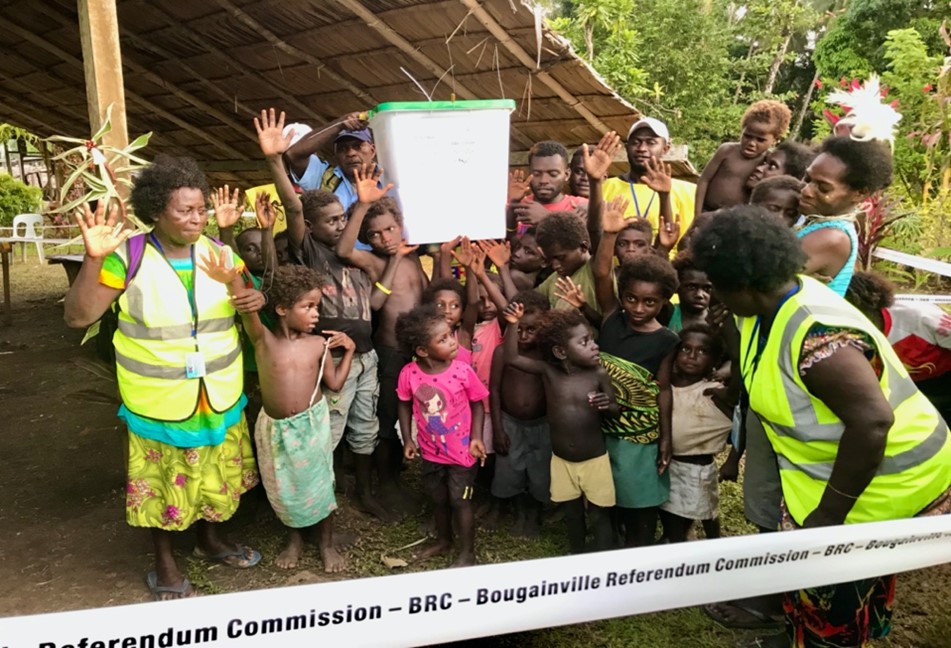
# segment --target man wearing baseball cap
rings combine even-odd
[[[666,123],[651,117],[642,117],[630,127],[625,145],[630,169],[627,174],[618,178],[610,178],[602,181],[602,193],[605,204],[618,196],[625,196],[630,202],[626,218],[646,218],[650,223],[656,235],[662,211],[670,214],[674,221],[679,221],[681,235],[686,232],[693,220],[696,188],[694,184],[670,177],[669,168],[660,161],[670,148],[670,136]]]
[[[353,182],[354,170],[362,165],[374,163],[376,152],[371,133],[367,127],[367,122],[360,113],[350,113],[341,117],[329,128],[312,130],[289,148],[285,155],[293,179],[303,190],[324,189],[332,191],[346,210],[359,199]],[[331,161],[323,160],[316,153],[327,148],[332,144],[335,158]]]

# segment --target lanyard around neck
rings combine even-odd
[[[191,263],[192,286],[190,290],[184,279],[180,276],[179,271],[172,266],[171,262],[168,258],[161,243],[153,232],[149,234],[151,242],[158,250],[169,264],[176,276],[185,288],[192,315],[192,321],[191,336],[195,338],[197,334],[198,316],[197,305],[195,297],[195,286],[197,279],[195,271],[195,246],[191,245],[189,248]]]
[[[652,191],[652,193],[644,212],[641,212],[635,189],[635,184],[632,179],[629,179],[629,184],[631,193],[634,203],[636,215],[639,218],[647,218],[651,207],[658,193]]]
[[[756,353],[751,363],[747,361],[747,366],[751,365],[750,378],[750,384],[752,384],[752,379],[756,372],[762,355],[769,338],[769,334],[772,329],[772,325],[770,325],[770,331],[764,331],[762,326],[763,316],[757,316],[753,328],[745,357],[749,358],[754,341],[757,345]],[[801,288],[798,283],[784,294],[775,308],[770,318],[770,323],[774,322],[775,318],[781,309],[789,299],[793,297]]]

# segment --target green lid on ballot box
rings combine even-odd
[[[497,110],[502,109],[514,112],[515,106],[515,101],[510,99],[494,99],[489,100],[440,101],[400,102],[387,102],[380,104],[368,112],[370,117],[380,113],[398,111],[432,111],[455,110]]]

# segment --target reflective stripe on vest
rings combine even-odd
[[[741,367],[753,410],[762,421],[770,442],[777,454],[786,505],[793,518],[800,524],[818,505],[833,470],[844,425],[826,405],[808,392],[799,373],[799,362],[803,341],[810,328],[817,324],[834,328],[847,328],[861,331],[873,339],[882,367],[879,385],[894,414],[894,423],[887,436],[885,455],[873,479],[854,505],[845,521],[856,522],[913,516],[951,485],[951,446],[947,426],[924,395],[918,391],[884,336],[860,313],[824,286],[807,277],[800,277],[802,289],[787,301],[776,315],[768,340],[754,372],[750,355],[756,348],[754,318],[741,318],[739,322],[741,335]]]
[[[196,412],[203,384],[210,409],[222,413],[239,401],[243,384],[241,348],[227,287],[215,281],[199,270],[195,270],[193,288],[198,322],[192,335],[193,315],[186,289],[167,259],[152,244],[145,247],[140,269],[119,299],[119,323],[113,339],[116,352],[116,371],[123,402],[128,409],[138,415],[169,422],[186,420]],[[203,355],[206,370],[203,378],[185,378],[186,356],[197,351]],[[195,245],[195,259],[219,254],[221,247],[203,235]]]

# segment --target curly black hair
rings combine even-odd
[[[398,202],[390,196],[386,196],[370,205],[362,222],[358,238],[362,243],[369,244],[365,234],[373,220],[387,213],[392,214],[398,225],[403,227],[403,216]],[[353,211],[360,203],[354,202],[348,211],[348,218],[352,215]]]
[[[697,333],[705,335],[710,338],[710,350],[714,363],[714,367],[719,366],[723,358],[725,351],[723,340],[721,336],[709,326],[704,324],[693,324],[683,328],[679,333],[680,339],[685,340],[686,335],[693,333]]]
[[[583,220],[572,212],[553,212],[536,226],[535,235],[536,243],[543,250],[549,246],[556,245],[565,250],[575,249],[584,246],[590,249],[590,238]]]
[[[749,106],[742,117],[741,124],[744,128],[749,122],[757,122],[766,124],[771,127],[771,132],[777,139],[783,137],[788,130],[791,118],[791,113],[789,109],[784,103],[774,100],[759,100]]]
[[[786,140],[776,146],[775,151],[782,152],[785,158],[784,167],[784,174],[798,179],[802,179],[807,168],[817,156],[817,152],[810,146],[790,140]]]
[[[550,310],[545,314],[540,323],[536,339],[537,347],[543,350],[549,361],[559,361],[553,352],[555,346],[563,347],[569,339],[571,330],[579,325],[588,326],[587,322],[582,314],[576,309],[568,310]]]
[[[632,258],[623,262],[620,267],[617,284],[619,295],[631,282],[640,281],[658,284],[665,299],[669,299],[677,290],[679,283],[678,275],[669,261],[659,256],[643,254]]]
[[[790,175],[779,175],[765,178],[757,183],[753,188],[750,197],[750,203],[756,205],[762,202],[771,191],[778,190],[787,190],[800,193],[804,185],[803,182]]]
[[[420,347],[427,347],[432,337],[432,331],[441,323],[445,322],[443,314],[432,304],[423,304],[399,315],[396,322],[395,331],[403,352],[410,356],[416,355],[416,350]]]
[[[304,220],[309,224],[313,224],[318,216],[319,210],[334,203],[341,204],[339,198],[332,192],[325,189],[303,191],[300,198]]]
[[[531,165],[533,157],[543,157],[560,156],[567,166],[569,159],[567,149],[559,142],[551,140],[535,143],[529,151],[528,158],[528,164]]]
[[[703,272],[697,267],[692,254],[688,248],[680,251],[670,263],[677,273],[679,278],[684,273],[690,271],[696,271]]]
[[[322,288],[326,283],[326,278],[320,273],[310,267],[292,264],[281,266],[275,269],[271,285],[267,292],[269,305],[273,307],[279,306],[290,308],[305,294],[317,288]]]
[[[697,232],[691,241],[690,248],[698,267],[705,272],[717,290],[732,292],[748,289],[763,293],[771,292],[795,277],[803,269],[806,258],[795,235],[782,220],[758,206],[742,205],[723,210]]]
[[[892,182],[893,167],[892,154],[888,145],[878,141],[859,141],[843,136],[828,138],[822,142],[819,153],[833,156],[845,163],[846,171],[842,179],[844,183],[854,190],[874,192],[890,186]]]
[[[633,218],[627,220],[624,229],[628,229],[638,231],[646,234],[651,238],[653,238],[653,229],[649,221],[644,218]]]
[[[893,306],[895,299],[895,285],[880,274],[872,272],[856,272],[853,276],[845,297],[851,304],[864,313],[878,313],[883,309]]]
[[[532,289],[518,291],[510,301],[514,303],[522,303],[525,314],[536,312],[546,312],[550,310],[550,302],[548,298],[536,290]]]
[[[450,277],[445,277],[432,280],[422,294],[421,299],[421,304],[433,304],[437,293],[443,291],[448,291],[455,292],[459,297],[463,311],[467,306],[467,296],[466,291],[462,284],[454,278]]]
[[[186,157],[177,158],[162,154],[156,156],[151,165],[139,173],[129,198],[135,215],[145,223],[153,224],[165,209],[173,192],[181,188],[200,189],[207,203],[209,195],[209,187],[205,176],[194,159]]]

